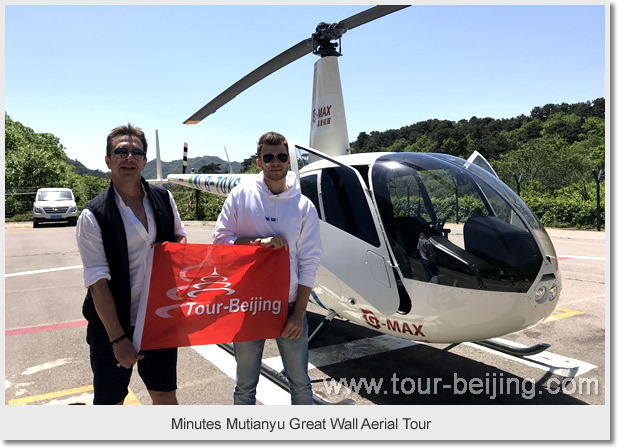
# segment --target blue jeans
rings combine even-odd
[[[303,330],[300,338],[292,339],[282,337],[276,338],[276,340],[290,388],[291,400],[291,405],[313,405],[312,387],[308,373],[308,326],[306,315],[303,321]],[[260,375],[262,357],[265,340],[257,340],[234,343],[234,351],[237,364],[236,379],[234,394],[234,405],[256,405],[256,390]],[[289,304],[287,313],[289,318],[294,308],[295,302]]]

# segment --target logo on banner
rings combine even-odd
[[[188,275],[189,272],[196,269],[201,269],[203,265],[189,266],[179,272],[179,277],[188,284],[169,289],[165,295],[173,301],[183,300],[187,297],[194,298],[199,294],[208,291],[226,291],[225,295],[235,294],[235,290],[230,288],[231,284],[226,277],[219,275],[215,266],[211,275],[200,277],[198,283],[191,284],[192,279]],[[183,307],[189,307],[188,316],[193,311],[193,307],[197,303],[184,302],[158,308],[155,312],[160,318],[169,318],[173,317],[169,312],[170,310]],[[203,314],[206,310],[207,305],[197,305],[202,308],[198,314]],[[211,287],[214,285],[220,285],[216,287]],[[207,314],[214,314],[212,311]]]
[[[281,301],[265,300],[261,297],[255,297],[242,301],[238,298],[231,298],[228,305],[221,303],[211,303],[203,304],[193,301],[184,301],[186,297],[194,298],[199,294],[210,291],[225,291],[225,296],[234,294],[235,290],[230,288],[231,284],[226,277],[219,275],[215,266],[210,275],[199,278],[197,283],[193,283],[188,273],[193,270],[203,268],[204,264],[188,267],[179,272],[179,277],[190,284],[169,289],[165,295],[170,299],[176,301],[184,300],[183,302],[161,307],[155,310],[155,314],[162,318],[173,318],[169,311],[179,308],[186,308],[186,316],[207,314],[212,315],[224,312],[234,313],[239,311],[255,315],[259,312],[266,311],[275,314],[279,314],[281,307]]]

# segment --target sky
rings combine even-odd
[[[113,127],[130,122],[144,130],[148,139],[150,160],[154,158],[155,133],[158,129],[162,161],[181,159],[184,141],[189,145],[189,157],[209,155],[226,158],[224,147],[233,162],[253,156],[259,136],[271,129],[304,144],[309,143],[313,66],[318,57],[310,54],[285,67],[253,86],[197,125],[183,125],[185,120],[226,88],[268,60],[310,36],[319,22],[336,22],[367,9],[371,5],[259,5],[137,5],[82,5],[7,5],[5,11],[5,110],[11,118],[38,132],[57,135],[68,156],[91,168],[107,171],[104,161],[106,137]],[[416,5],[348,31],[343,37],[339,64],[350,141],[355,141],[359,133],[395,129],[429,119],[454,120],[489,117],[497,119],[528,115],[535,106],[592,101],[606,95],[605,5],[533,5]]]

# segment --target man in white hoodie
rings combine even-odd
[[[320,260],[321,252],[318,214],[312,202],[301,194],[299,182],[294,172],[289,171],[289,151],[286,137],[274,132],[268,132],[259,139],[257,150],[257,165],[263,170],[256,181],[241,183],[230,192],[219,216],[213,236],[213,244],[232,244],[255,245],[276,250],[288,250],[290,259],[290,284],[287,322],[281,336],[276,339],[290,388],[291,404],[313,404],[312,386],[308,374],[308,329],[306,317],[306,308]],[[256,401],[256,388],[259,380],[264,340],[235,343],[234,348],[237,364],[236,383],[234,391],[234,404],[253,405]],[[272,272],[272,280],[277,282],[277,272]]]

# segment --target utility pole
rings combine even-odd
[[[597,169],[592,170],[592,174],[595,180],[596,192],[596,227],[597,231],[601,231],[601,202],[600,187],[601,181],[603,177],[604,171],[602,166]]]

